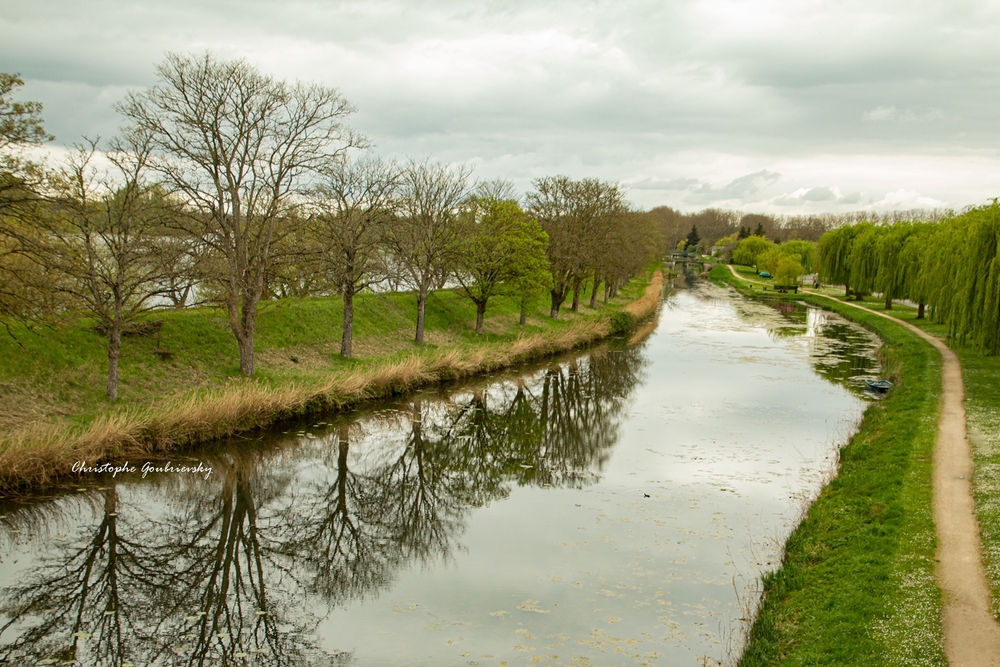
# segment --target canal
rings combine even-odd
[[[707,283],[669,293],[656,320],[634,336],[518,371],[415,393],[347,414],[322,417],[224,443],[172,462],[204,471],[81,475],[71,490],[0,508],[0,665],[73,664],[98,667],[272,665],[443,666],[452,665],[712,665],[737,655],[762,572],[776,565],[784,539],[836,465],[837,448],[846,442],[871,397],[864,395],[864,378],[877,374],[876,337],[831,313],[803,306],[770,306]]]

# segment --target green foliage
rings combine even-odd
[[[815,258],[816,254],[816,243],[810,241],[798,240],[788,240],[779,246],[780,252],[784,255],[791,257],[801,265],[804,273],[810,273],[814,272],[816,264]]]
[[[778,258],[773,274],[775,277],[775,284],[783,286],[792,286],[797,284],[799,276],[805,274],[805,269],[794,256],[781,254]]]
[[[478,307],[477,332],[481,332],[483,315],[489,299],[499,294],[505,294],[524,304],[552,284],[546,252],[548,237],[537,221],[528,217],[515,200],[503,200],[492,197],[473,197],[464,219],[458,252],[459,260],[457,275],[464,293]]]
[[[858,293],[880,291],[889,308],[893,299],[907,299],[933,308],[937,321],[947,324],[949,335],[962,344],[969,343],[987,354],[1000,354],[1000,203],[995,199],[991,204],[969,210],[959,216],[934,222],[901,223],[877,226],[871,223],[860,223],[839,228],[824,235],[819,241],[819,262],[821,278],[825,282],[844,285]]]
[[[854,238],[858,230],[856,225],[846,225],[828,232],[821,237],[818,243],[818,250],[819,260],[818,264],[820,279],[824,282],[834,284],[842,284],[849,289],[852,284],[850,268],[851,250]]]
[[[854,237],[851,247],[849,266],[852,289],[860,293],[868,293],[874,290],[879,267],[878,240],[878,228],[869,223],[863,223],[859,225],[858,234]]]
[[[739,242],[732,252],[732,263],[750,266],[754,266],[758,265],[760,257],[777,246],[771,241],[761,236],[751,236]]]
[[[16,90],[25,84],[17,75],[0,72],[0,150],[12,144],[35,144],[49,141],[54,138],[45,131],[42,124],[42,104],[34,101],[22,102],[14,101],[12,98]]]
[[[612,333],[616,335],[626,333],[632,330],[636,324],[636,318],[628,312],[622,311],[617,311],[611,315],[610,324]]]

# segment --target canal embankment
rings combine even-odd
[[[129,338],[123,354],[123,401],[113,406],[101,402],[100,340],[83,321],[58,330],[18,332],[2,343],[4,435],[0,441],[0,490],[7,494],[35,491],[67,480],[76,461],[95,463],[170,456],[209,441],[269,426],[285,419],[346,408],[427,385],[492,372],[577,348],[627,330],[657,310],[663,287],[661,271],[651,269],[644,278],[630,281],[609,304],[565,313],[555,320],[542,316],[530,318],[527,327],[517,325],[519,306],[498,298],[489,317],[486,336],[473,334],[474,307],[449,290],[436,293],[428,306],[428,344],[418,347],[406,341],[412,299],[406,294],[367,295],[358,302],[356,360],[343,360],[333,353],[340,336],[337,299],[287,299],[262,313],[258,351],[262,370],[251,380],[236,379],[235,355],[221,314],[205,309],[158,313],[159,324],[148,335]]]
[[[996,409],[1000,387],[995,370],[999,367],[996,359],[969,345],[958,344],[943,324],[918,315],[918,309],[908,304],[895,304],[887,311],[884,299],[871,303],[848,302],[851,306],[903,324],[938,350],[943,359],[941,412],[934,454],[934,512],[939,542],[937,575],[944,594],[942,622],[946,655],[950,665],[1000,665],[1000,626],[997,622],[997,550],[998,534],[996,481]],[[840,296],[825,294],[828,298],[842,303]]]
[[[786,542],[780,566],[763,577],[760,602],[750,627],[740,665],[750,666],[784,664],[867,665],[907,664],[946,665],[941,626],[942,595],[936,577],[937,540],[933,511],[933,459],[941,394],[941,358],[938,352],[905,326],[843,303],[810,294],[786,295],[764,292],[766,298],[800,300],[833,311],[875,332],[884,343],[880,351],[886,374],[896,385],[884,399],[871,403],[851,440],[841,449],[837,474],[822,490]],[[711,277],[755,296],[763,295],[720,264]]]

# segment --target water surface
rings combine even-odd
[[[0,660],[3,664],[156,665],[693,665],[722,659],[735,648],[758,573],[774,563],[778,546],[827,475],[866,403],[863,379],[876,371],[873,335],[833,315],[803,307],[773,308],[706,284],[668,297],[651,334],[630,346],[621,341],[521,371],[408,396],[358,412],[289,426],[277,432],[220,445],[186,461],[212,467],[212,474],[83,475],[74,491],[0,510]]]

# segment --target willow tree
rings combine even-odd
[[[935,235],[937,242],[947,249],[940,255],[949,257],[952,269],[950,275],[942,273],[938,279],[938,301],[942,319],[947,322],[950,335],[962,342],[970,342],[987,354],[1000,354],[1000,241],[1000,204],[995,199],[992,204],[970,210],[957,218],[943,224]]]
[[[222,258],[223,273],[219,276],[230,326],[239,346],[241,372],[248,377],[254,374],[254,344],[258,306],[265,293],[265,277],[274,264],[272,248],[282,233],[279,224],[296,204],[296,194],[304,191],[310,173],[351,147],[364,145],[364,140],[342,123],[355,109],[334,89],[318,85],[282,82],[260,72],[244,60],[223,61],[208,53],[201,56],[169,55],[156,69],[159,85],[143,91],[129,93],[118,107],[133,129],[149,135],[158,158],[152,163],[192,212],[181,225]]]
[[[875,290],[882,293],[885,310],[891,310],[893,300],[903,296],[905,289],[905,274],[902,264],[902,252],[908,238],[913,232],[913,226],[906,222],[900,222],[880,229],[876,241],[876,248],[878,267],[874,284]]]
[[[920,222],[911,224],[911,233],[907,236],[899,253],[897,265],[897,271],[901,287],[901,297],[906,298],[918,304],[917,319],[923,319],[929,298],[929,273],[926,269],[929,241],[937,225],[924,222]]]
[[[831,284],[842,284],[845,288],[845,296],[850,297],[852,281],[851,268],[851,252],[853,242],[858,230],[855,226],[846,225],[827,232],[821,237],[817,247],[820,278],[823,282]]]
[[[869,223],[861,223],[855,227],[855,235],[851,244],[850,261],[850,273],[852,285],[856,298],[860,300],[865,295],[874,291],[879,267],[878,242],[881,228]]]
[[[759,258],[769,251],[775,248],[775,244],[768,239],[761,236],[754,235],[746,238],[739,242],[733,250],[732,255],[732,263],[747,266],[757,266]]]

